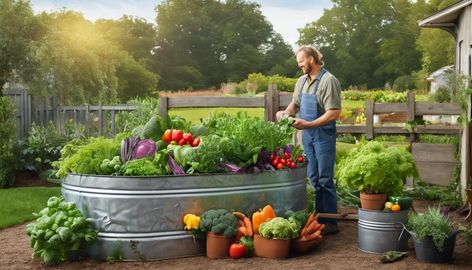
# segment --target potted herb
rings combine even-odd
[[[260,224],[259,230],[259,234],[254,234],[254,241],[255,255],[260,257],[273,258],[279,259],[288,257],[290,252],[290,246],[291,240],[298,237],[299,228],[297,224],[281,217],[275,217],[266,222]]]
[[[415,214],[411,213],[408,218],[408,223],[407,228],[412,236],[414,243],[416,256],[418,260],[433,263],[442,263],[451,262],[455,245],[456,236],[460,231],[455,230],[452,224],[445,215],[441,213],[439,208],[428,208],[428,211],[422,214]]]
[[[232,237],[236,236],[238,219],[230,212],[225,209],[211,209],[202,214],[200,222],[200,230],[203,232],[207,232],[206,239],[206,253],[208,258],[225,258],[229,256],[229,248],[233,241]]]
[[[358,148],[353,149],[337,166],[337,178],[341,186],[343,186],[360,191],[361,207],[365,209],[378,210],[382,209],[387,197],[387,193],[394,194],[401,192],[404,184],[407,177],[417,177],[418,173],[416,165],[411,154],[407,150],[397,147],[385,147],[381,142],[371,141]]]

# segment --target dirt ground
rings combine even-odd
[[[255,257],[236,260],[228,259],[211,260],[203,256],[159,261],[149,262],[121,262],[112,264],[101,261],[87,260],[75,262],[70,262],[57,266],[48,267],[43,265],[38,259],[32,260],[31,255],[30,241],[25,232],[25,227],[27,223],[0,230],[0,269],[114,269],[240,269],[362,269],[438,269],[472,269],[472,247],[466,245],[464,236],[459,234],[456,244],[453,263],[444,265],[426,264],[416,260],[413,246],[410,240],[409,256],[400,261],[389,264],[382,264],[379,260],[379,255],[365,253],[358,250],[357,245],[357,221],[339,221],[340,232],[335,235],[326,236],[320,246],[308,254],[283,260],[277,260]],[[435,202],[421,201],[414,201],[414,208],[420,213]],[[456,224],[460,224],[464,218],[455,212],[449,214]],[[340,213],[357,213],[355,208],[339,208]]]

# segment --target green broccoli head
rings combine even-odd
[[[200,229],[203,231],[211,232],[219,234],[222,234],[227,237],[231,237],[235,235],[237,230],[237,219],[232,213],[225,209],[211,209],[202,214],[200,224]]]

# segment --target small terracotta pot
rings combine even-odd
[[[281,259],[289,257],[290,253],[290,244],[291,240],[289,239],[286,240],[282,239],[267,239],[263,237],[258,234],[254,234],[254,242],[255,256],[276,259]]]
[[[232,243],[233,243],[233,239],[231,238],[226,237],[222,235],[213,233],[212,232],[208,232],[206,236],[206,254],[208,258],[214,259],[221,258],[225,258],[229,257],[229,248]]]
[[[308,252],[312,250],[318,246],[322,241],[322,237],[312,240],[299,240],[301,239],[292,240],[292,245],[291,243],[293,253],[296,254],[303,254]]]
[[[360,193],[360,196],[361,206],[363,209],[374,210],[382,210],[387,199],[387,195],[386,193],[376,194],[372,194]]]

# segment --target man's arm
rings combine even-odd
[[[293,122],[292,126],[298,129],[301,129],[312,128],[328,124],[329,123],[337,120],[342,110],[338,109],[331,109],[327,111],[326,111],[323,115],[316,119],[312,121],[308,121],[298,118],[296,118],[294,124]]]

